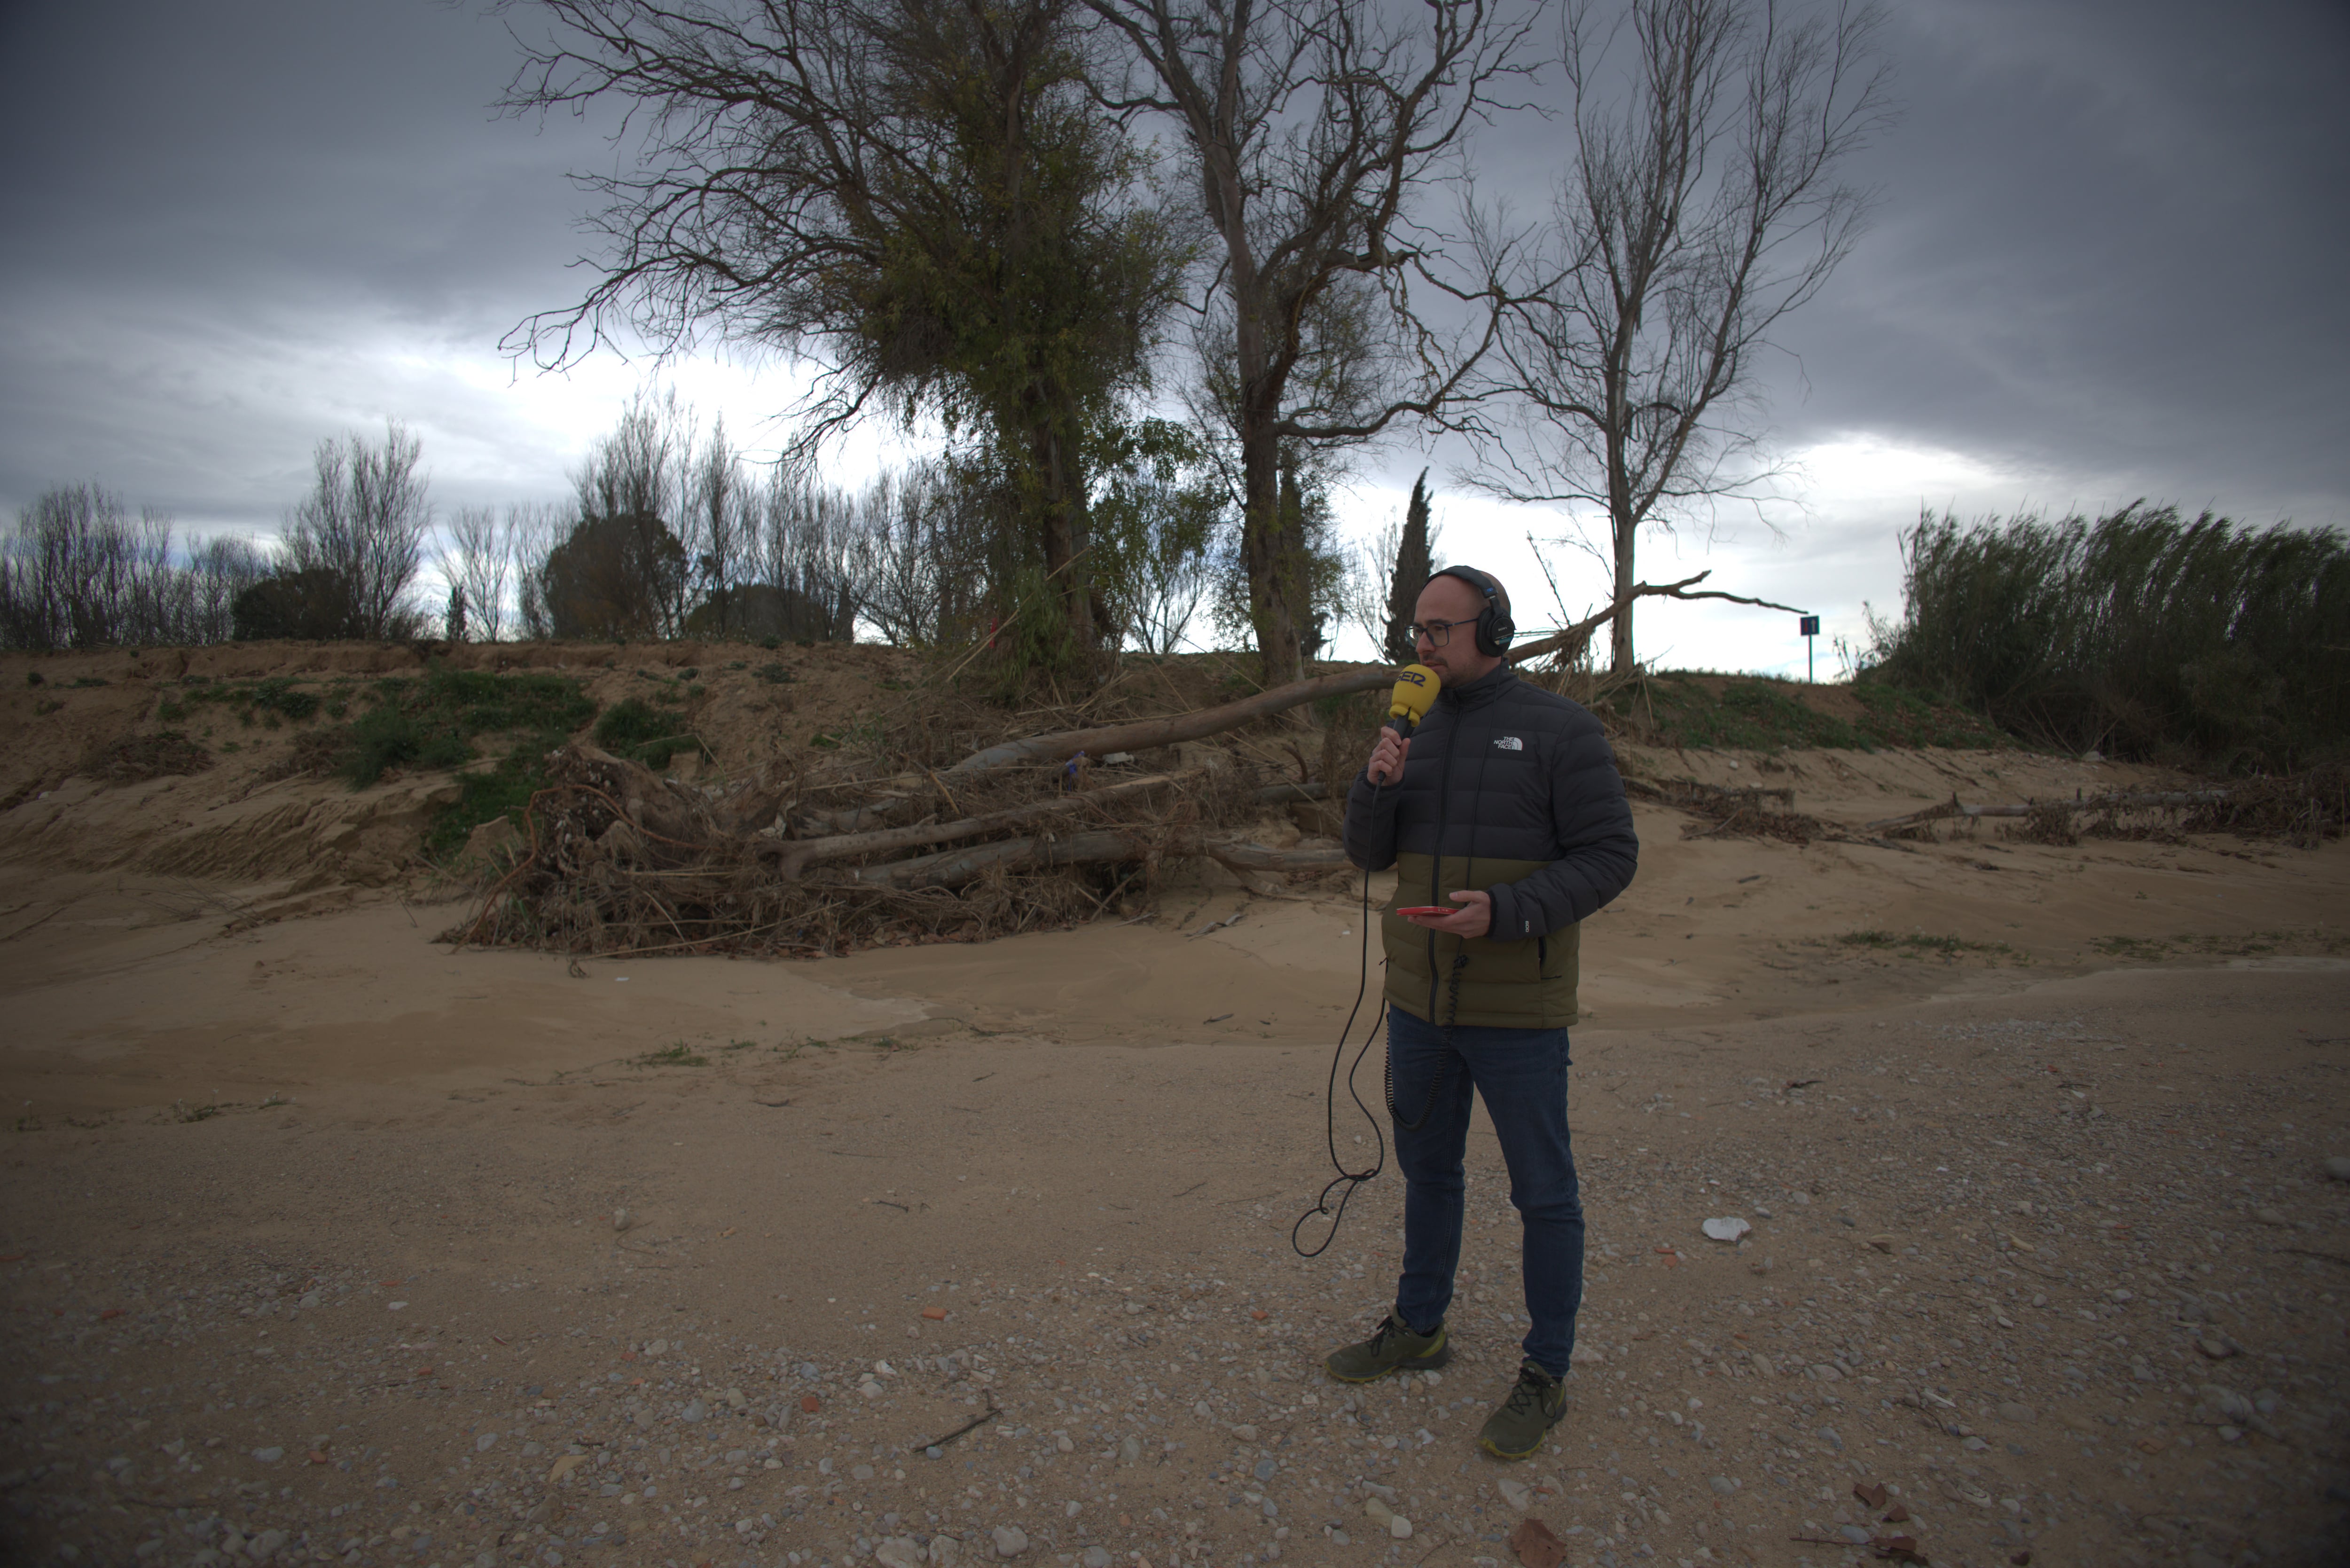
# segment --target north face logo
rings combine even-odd
[[[1495,749],[1516,752],[1523,750],[1523,742],[1518,736],[1501,736],[1494,741]]]

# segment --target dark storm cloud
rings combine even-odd
[[[1809,386],[1782,372],[1778,426],[1792,442],[1856,429],[1963,452],[2046,473],[2045,504],[2126,500],[2141,492],[2259,517],[2296,511],[2307,522],[2350,523],[2350,384],[2342,373],[2350,306],[2340,281],[2350,242],[2350,118],[2342,109],[2350,70],[2350,8],[2329,3],[2050,5],[2044,0],[1937,0],[1894,8],[1887,34],[1905,118],[1854,163],[1852,173],[1882,192],[1874,226],[1822,298],[1783,335]]]
[[[20,501],[53,481],[90,476],[185,513],[269,516],[296,492],[315,437],[392,412],[429,423],[450,410],[382,407],[382,386],[360,386],[359,356],[424,361],[458,353],[484,358],[523,309],[558,301],[577,244],[567,169],[609,160],[602,141],[568,120],[537,130],[491,116],[514,56],[502,27],[477,12],[426,4],[15,5],[0,23],[7,89],[0,98],[0,142],[11,148],[0,248],[0,286],[13,303],[0,345],[0,497]]]
[[[269,524],[297,493],[317,437],[399,414],[423,432],[444,501],[554,493],[567,453],[505,382],[495,342],[524,314],[575,296],[580,195],[562,176],[613,158],[602,138],[567,119],[540,129],[492,117],[515,54],[495,16],[426,0],[66,5],[0,6],[0,144],[10,149],[0,195],[0,504],[14,507],[54,482],[94,478],[186,516]],[[2054,506],[2152,494],[2259,515],[2350,523],[2350,399],[2339,363],[2350,320],[2337,276],[2350,236],[2350,153],[2338,84],[2350,78],[2350,14],[2331,0],[2055,5],[2049,0],[1910,0],[1891,5],[1885,36],[1905,114],[1852,168],[1882,194],[1874,227],[1827,290],[1784,334],[1769,414],[1785,447],[1855,431],[1957,452],[2029,480],[2029,497]],[[1545,204],[1557,124],[1489,137],[1480,182],[1530,214]],[[1408,484],[1422,456],[1396,451],[1365,465]]]

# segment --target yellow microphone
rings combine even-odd
[[[1401,670],[1392,690],[1388,727],[1409,738],[1435,701],[1440,688],[1440,681],[1436,673],[1425,665],[1413,663]]]

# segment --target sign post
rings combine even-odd
[[[1815,682],[1814,661],[1814,640],[1820,630],[1820,617],[1814,615],[1799,616],[1799,632],[1806,640],[1807,682]]]

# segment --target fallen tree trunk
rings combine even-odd
[[[1325,782],[1310,781],[1304,783],[1284,783],[1262,787],[1254,791],[1252,798],[1258,804],[1274,805],[1316,802],[1329,797],[1332,792]]]
[[[1165,857],[1201,856],[1238,868],[1275,871],[1335,869],[1350,864],[1338,848],[1284,852],[1249,843],[1180,835],[1170,840],[1139,829],[1098,829],[1068,836],[1020,838],[856,868],[848,876],[856,884],[909,890],[961,886],[995,868],[1008,872],[1084,864],[1143,860],[1154,852]]]
[[[1102,801],[1156,790],[1188,775],[1160,774],[1111,784],[1043,802],[1037,802],[951,822],[839,835],[805,841],[785,852],[779,867],[782,877],[798,877],[809,865],[953,841],[1076,810]]]
[[[1506,656],[1513,664],[1549,654],[1579,652],[1599,627],[1613,619],[1624,605],[1640,597],[1669,597],[1687,601],[1717,600],[1782,610],[1799,615],[1811,613],[1799,608],[1721,590],[1690,590],[1711,575],[1710,569],[1673,584],[1636,584],[1620,601],[1571,626],[1532,643],[1511,649]]]
[[[1374,690],[1394,681],[1394,669],[1383,666],[1357,668],[1296,681],[1217,707],[1159,718],[1031,737],[986,748],[957,763],[945,775],[950,777],[1027,763],[1056,763],[1083,752],[1097,755],[1122,751],[1140,751],[1217,734],[1317,699]]]

